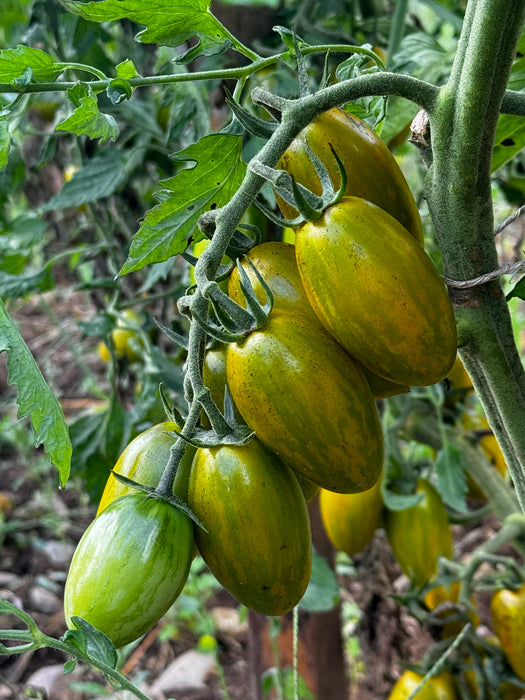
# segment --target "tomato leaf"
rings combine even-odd
[[[309,612],[320,612],[332,610],[338,602],[340,594],[339,586],[333,570],[328,563],[325,558],[316,553],[314,549],[312,553],[312,570],[310,580],[306,590],[299,604],[300,608]]]
[[[31,353],[14,322],[8,314],[0,299],[0,352],[7,352],[8,383],[18,387],[18,417],[29,416],[33,425],[36,446],[43,445],[46,452],[59,472],[61,484],[65,484],[69,476],[72,449],[68,430],[62,410],[59,403],[47,384]]]
[[[19,83],[26,84],[34,80],[39,81],[48,81],[53,80],[64,70],[63,66],[55,62],[53,58],[44,51],[21,45],[14,49],[8,49],[0,51],[0,82],[5,83]]]
[[[438,453],[435,463],[435,470],[437,478],[437,488],[445,504],[462,514],[468,512],[468,508],[465,500],[467,491],[466,476],[466,468],[464,454],[458,447],[447,442]]]
[[[70,181],[65,182],[61,190],[41,208],[45,211],[61,209],[69,207],[78,207],[83,204],[93,202],[109,196],[115,192],[125,180],[126,175],[124,154],[114,149],[110,149],[88,161],[85,166],[78,170]]]
[[[68,97],[75,107],[73,114],[57,124],[56,129],[67,131],[77,135],[85,135],[93,139],[98,139],[102,143],[110,139],[114,141],[118,137],[119,129],[113,116],[100,113],[96,96],[91,87],[84,83],[78,83],[72,88],[68,90]]]
[[[50,267],[46,267],[36,272],[28,272],[24,274],[10,274],[6,272],[0,271],[0,296],[4,298],[11,298],[15,299],[23,296],[31,292],[39,291],[43,292],[52,289],[55,285],[53,276],[52,276]]]
[[[146,3],[141,0],[105,0],[83,3],[70,0],[60,0],[61,4],[70,12],[91,21],[102,22],[126,18],[146,27],[136,35],[136,39],[142,42],[175,47],[183,44],[196,36],[199,40],[198,45],[192,48],[181,58],[185,61],[192,60],[202,54],[209,56],[225,50],[230,45],[230,36],[219,21],[209,12],[210,0],[179,0],[175,3],[171,0],[150,0]]]
[[[193,161],[197,164],[193,167],[180,170],[176,176],[161,183],[166,189],[158,193],[157,197],[162,202],[147,212],[139,230],[133,238],[128,258],[120,273],[122,275],[141,269],[147,264],[162,262],[174,255],[181,253],[187,248],[188,241],[196,229],[198,219],[205,211],[222,206],[229,201],[241,183],[246,171],[246,166],[241,157],[242,141],[240,137],[222,134],[216,134],[205,137],[177,154],[176,161]]]
[[[525,276],[519,280],[512,290],[506,295],[506,300],[508,301],[513,298],[516,297],[520,299],[525,300]]]
[[[61,639],[66,643],[77,649],[84,655],[86,655],[96,663],[101,663],[114,669],[117,665],[118,659],[117,651],[109,638],[81,617],[73,616],[72,621],[76,629],[68,629]]]

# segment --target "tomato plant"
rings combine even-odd
[[[445,671],[429,679],[423,687],[414,697],[420,700],[455,700],[459,697],[453,676],[450,672]],[[394,686],[389,696],[389,700],[402,700],[409,697],[424,678],[423,674],[410,670],[406,670],[401,676]]]

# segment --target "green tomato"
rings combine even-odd
[[[383,440],[374,398],[360,367],[321,327],[303,316],[272,312],[266,326],[253,332],[244,340],[229,345],[227,356],[227,380],[235,403],[245,421],[256,433],[259,439],[289,466],[322,488],[345,493],[365,491],[373,486],[381,472],[383,460]]]
[[[193,525],[186,515],[165,501],[149,497],[137,491],[116,500],[94,519],[83,535],[75,551],[65,585],[64,608],[67,626],[72,627],[72,616],[79,616],[107,635],[116,647],[121,647],[135,640],[150,629],[164,614],[182,591],[187,578],[193,554]]]
[[[114,467],[113,471],[146,486],[157,487],[170,456],[170,450],[177,439],[167,433],[181,429],[174,422],[163,422],[153,426],[139,435],[125,448]],[[136,491],[133,487],[125,485],[110,473],[97,510],[97,515],[101,513],[108,505],[121,496]],[[186,445],[186,450],[179,468],[189,471],[196,449],[190,445]]]
[[[417,483],[416,494],[423,494],[422,500],[416,505],[401,511],[387,510],[385,516],[385,529],[391,549],[402,570],[416,586],[422,585],[431,579],[437,572],[437,563],[440,556],[451,558],[453,553],[453,544],[451,531],[446,510],[439,494],[428,480],[420,478]]]
[[[298,603],[305,591],[311,573],[311,543],[309,518],[305,500],[297,480],[292,472],[255,437],[245,446],[225,446],[198,450],[193,463],[188,490],[188,505],[207,529],[195,528],[195,535],[199,552],[220,583],[224,586],[244,605],[263,614],[272,615],[284,614]]]

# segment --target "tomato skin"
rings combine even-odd
[[[357,197],[345,197],[337,204],[327,208],[321,218],[313,223],[308,222],[297,230],[296,256],[302,280],[310,302],[321,322],[346,350],[375,373],[391,381],[406,385],[429,385],[442,380],[452,367],[456,354],[457,339],[455,319],[445,285],[426,253],[397,221],[373,204]]]
[[[216,578],[243,604],[263,614],[280,615],[294,607],[303,595],[309,580],[311,568],[311,540],[309,518],[305,500],[298,482],[293,473],[255,437],[245,446],[225,446],[198,450],[191,471],[188,493],[188,504],[207,529],[195,528],[195,535],[199,551]]]
[[[446,404],[451,407],[452,407],[460,400],[464,399],[466,395],[471,393],[474,391],[472,382],[458,354],[457,355],[452,368],[448,374],[447,378],[450,386],[450,389],[446,397]]]
[[[357,492],[367,490],[378,480],[383,460],[383,439],[374,399],[360,368],[324,330],[300,315],[272,312],[266,326],[253,332],[241,342],[229,344],[227,356],[227,379],[234,401],[247,424],[256,432],[259,439],[289,466],[322,488],[340,492]]]
[[[310,304],[302,282],[297,264],[294,245],[280,242],[266,242],[253,247],[247,256],[260,273],[273,294],[274,299],[273,312],[282,311],[292,314],[300,314],[309,318],[312,323],[321,324]],[[376,399],[408,392],[409,387],[394,383],[376,375],[363,365],[361,367]],[[228,291],[231,298],[238,303],[245,306],[245,302],[241,288],[238,270],[234,269],[229,280]],[[249,277],[260,303],[266,302],[266,296],[262,287],[255,274],[248,264],[243,261],[243,266]]]
[[[401,511],[385,510],[385,529],[391,549],[402,570],[416,586],[423,585],[437,573],[437,562],[439,555],[451,559],[453,551],[452,536],[446,510],[437,491],[429,481],[420,477],[417,483],[415,494],[423,494],[422,500],[416,505]]]
[[[340,494],[325,490],[321,490],[319,502],[322,521],[326,532],[333,545],[339,550],[353,556],[362,551],[371,541],[376,530],[381,524],[383,506],[381,492],[381,478],[370,490],[355,494]]]
[[[146,486],[157,487],[170,455],[170,449],[176,439],[166,433],[180,429],[174,422],[163,422],[153,426],[136,437],[123,451],[113,469],[117,473],[128,477]],[[122,495],[135,492],[133,487],[127,486],[117,480],[114,475],[110,473],[97,510],[97,516],[111,503]],[[181,462],[182,467],[190,467],[195,451],[194,447],[187,445],[185,454]]]
[[[419,243],[423,244],[423,229],[417,206],[404,177],[392,154],[378,136],[360,119],[337,108],[326,111],[307,126],[294,141],[279,162],[278,167],[292,174],[298,183],[306,186],[317,194],[321,194],[321,186],[314,167],[307,157],[306,142],[327,168],[337,189],[340,183],[339,169],[330,148],[332,146],[343,163],[347,176],[346,195],[359,197],[372,202],[390,214],[406,227]],[[289,219],[297,216],[296,210],[278,197],[278,203],[284,215]]]
[[[139,491],[117,499],[95,518],[85,532],[74,553],[65,586],[64,603],[66,622],[71,627],[71,616],[81,616],[109,637],[116,647],[124,646],[142,635],[158,621],[179,595],[186,581],[193,554],[193,530],[191,522],[184,514],[165,501],[149,498]]]
[[[525,681],[525,638],[523,632],[525,624],[525,583],[517,590],[502,589],[497,591],[492,595],[490,607],[494,630],[504,652],[513,670],[520,679]]]
[[[505,459],[494,434],[490,432],[479,437],[479,444],[488,460],[501,475],[505,478],[507,470]],[[470,411],[462,414],[461,419],[461,423],[467,431],[490,431],[490,426],[485,416],[479,413]],[[467,474],[468,497],[476,500],[487,501],[487,496],[471,476]]]
[[[459,698],[453,676],[449,671],[445,671],[431,678],[414,697],[418,700],[455,700]],[[424,677],[424,675],[410,670],[406,670],[397,681],[390,694],[388,700],[406,700],[415,689]]]

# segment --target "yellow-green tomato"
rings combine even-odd
[[[525,583],[518,590],[502,589],[495,592],[492,597],[490,606],[492,621],[496,635],[515,673],[521,680],[525,681],[525,638],[524,634],[525,622]]]
[[[115,349],[118,358],[125,356],[131,361],[139,360],[141,356],[137,349],[141,342],[136,330],[131,327],[136,326],[140,324],[142,320],[140,315],[132,309],[126,309],[118,320],[117,325],[114,329],[111,334]],[[99,355],[103,361],[109,362],[111,357],[110,352],[105,343],[101,342],[98,347]]]
[[[438,557],[452,558],[453,544],[451,531],[446,510],[438,492],[428,480],[422,478],[418,480],[415,493],[424,496],[415,506],[399,511],[385,510],[385,529],[391,549],[402,570],[415,585],[421,585],[432,579],[437,572]]]
[[[303,316],[272,312],[266,325],[239,342],[229,344],[227,356],[227,378],[233,399],[245,421],[256,433],[259,439],[289,466],[320,487],[343,493],[353,493],[368,490],[378,479],[383,464],[383,440],[374,398],[360,367],[321,327]]]
[[[296,257],[303,284],[311,304],[320,321],[347,351],[376,374],[398,384],[409,385],[430,385],[442,380],[452,368],[456,354],[457,340],[455,319],[446,288],[439,274],[424,250],[398,221],[374,204],[356,197],[344,197],[340,202],[326,209],[320,219],[306,223],[298,229],[296,239]]]
[[[113,471],[146,486],[157,487],[170,456],[170,450],[177,439],[168,433],[180,428],[173,422],[166,421],[153,426],[139,435],[125,448],[114,467]],[[136,491],[131,487],[125,485],[110,473],[97,510],[97,515],[101,513],[109,504],[121,496]],[[195,452],[195,448],[187,444],[186,449],[180,468],[189,471]]]
[[[116,647],[121,647],[135,640],[150,629],[163,615],[173,603],[184,587],[193,555],[193,526],[187,516],[165,501],[149,497],[138,491],[116,500],[94,519],[82,537],[75,551],[65,585],[64,608],[67,626],[72,627],[72,616],[78,616],[84,619],[108,636]]]
[[[311,542],[309,518],[305,500],[298,482],[293,473],[255,437],[245,446],[225,446],[198,450],[193,463],[188,490],[188,505],[208,531],[195,527],[195,536],[200,554],[217,579],[244,605],[263,614],[272,615],[283,614],[295,606],[304,594],[311,573]]]
[[[452,674],[447,670],[429,679],[423,687],[414,697],[418,700],[454,700],[459,699],[457,688]],[[406,700],[412,694],[424,677],[424,675],[410,670],[408,670],[403,673],[394,686],[389,696],[388,700]]]
[[[321,489],[319,502],[322,521],[327,534],[334,546],[339,550],[353,556],[362,551],[372,539],[376,530],[380,526],[383,506],[381,492],[381,479],[378,479],[375,485],[366,491],[355,494],[340,494]]]
[[[418,242],[423,243],[422,223],[416,203],[404,177],[393,155],[377,135],[362,120],[338,108],[327,111],[314,120],[300,133],[280,160],[278,167],[290,173],[298,183],[307,187],[317,194],[321,194],[321,184],[314,167],[308,156],[306,145],[318,156],[327,168],[336,188],[340,185],[339,167],[330,147],[332,147],[342,161],[347,177],[346,195],[359,197],[372,202],[386,211],[406,227]],[[289,219],[298,215],[295,209],[277,197],[280,208]]]

